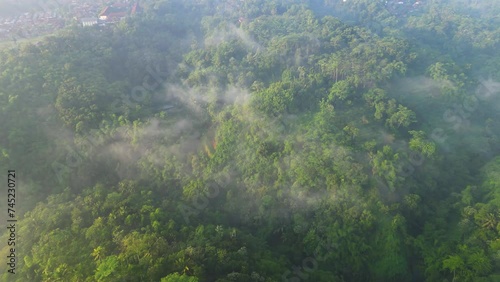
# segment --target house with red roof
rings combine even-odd
[[[130,15],[130,14],[134,14],[137,12],[138,8],[138,3],[133,3],[135,4],[131,5],[128,3],[115,3],[115,4],[105,7],[99,14],[99,20],[104,21],[109,23],[116,22]]]

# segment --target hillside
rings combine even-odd
[[[0,221],[6,225],[0,236],[1,281],[219,281],[500,281],[500,99],[500,26],[498,20],[500,4],[495,1],[405,1],[401,4],[370,0],[322,1],[206,0],[200,1],[150,0],[141,2],[143,13],[106,26],[70,26],[35,43],[21,42],[13,48],[0,48],[0,165],[3,182]]]

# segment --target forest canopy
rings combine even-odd
[[[72,25],[37,42],[18,42],[14,48],[0,48],[0,171],[16,170],[16,267],[13,275],[7,263],[0,263],[1,281],[217,281],[500,281],[500,74],[500,4],[496,1],[420,1],[198,0],[141,0],[142,11],[113,25],[85,27]],[[8,229],[1,232],[0,256],[5,259],[11,252]],[[7,195],[0,203],[1,210],[8,211]],[[6,224],[8,214],[2,211],[0,218]]]

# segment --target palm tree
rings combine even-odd
[[[493,229],[495,228],[497,224],[497,220],[495,215],[493,213],[490,213],[486,214],[483,220],[482,227],[485,228],[489,229]]]

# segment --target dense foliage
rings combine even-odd
[[[443,281],[500,281],[500,83],[500,44],[499,4],[494,1],[426,1],[406,14],[396,13],[381,1],[360,0],[340,1],[228,1],[203,0],[197,1],[152,0],[143,2],[144,12],[112,26],[91,28],[71,27],[38,43],[0,51],[0,170],[16,169],[18,176],[18,263],[15,276],[6,272],[6,265],[1,263],[2,281]],[[0,256],[5,258],[10,248],[2,245]],[[0,241],[7,242],[6,232]]]

